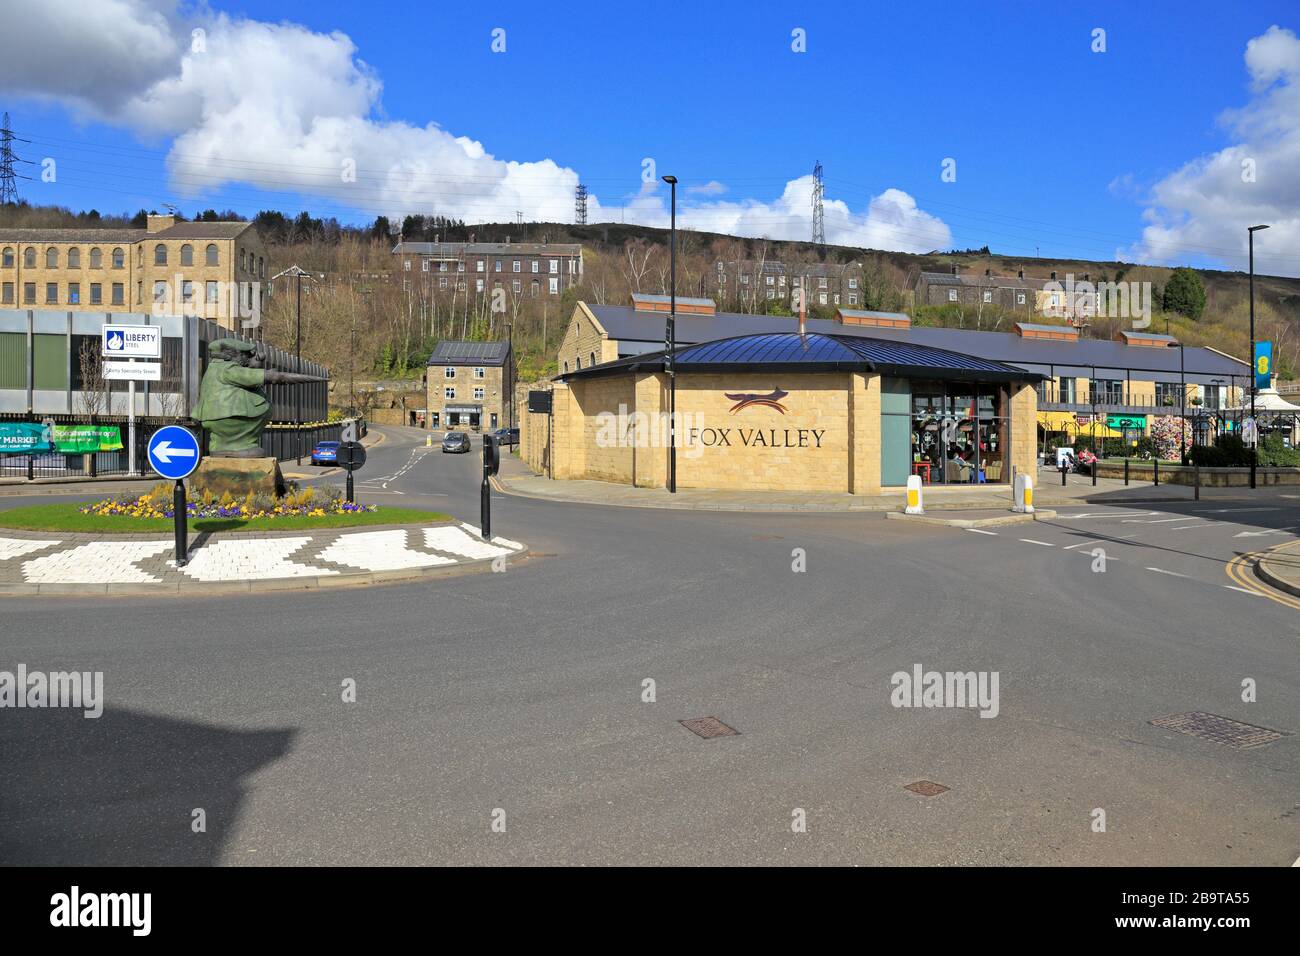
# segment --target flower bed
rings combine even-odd
[[[319,517],[376,513],[380,509],[375,505],[362,505],[344,500],[339,489],[310,487],[279,498],[251,493],[242,499],[226,494],[218,498],[208,493],[187,502],[186,514],[188,518],[269,519],[285,517]],[[78,510],[87,515],[133,519],[172,518],[175,513],[172,487],[164,482],[142,495],[124,495],[81,506]]]

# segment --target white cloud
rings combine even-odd
[[[1237,142],[1219,151],[1193,159],[1155,184],[1150,191],[1141,241],[1117,256],[1141,261],[1176,264],[1199,258],[1214,260],[1238,269],[1246,267],[1247,226],[1265,222],[1272,227],[1256,239],[1256,271],[1300,276],[1300,158],[1300,41],[1292,31],[1274,26],[1247,44],[1244,60],[1251,82],[1252,98],[1245,107],[1225,112],[1219,119]],[[1253,169],[1253,183],[1242,171]]]
[[[291,23],[270,23],[179,7],[174,0],[44,0],[24,5],[16,28],[0,34],[0,90],[61,102],[77,114],[130,129],[142,136],[172,138],[167,164],[175,192],[196,198],[227,184],[248,184],[268,190],[319,195],[364,214],[436,213],[473,221],[512,221],[518,211],[529,220],[570,221],[578,173],[549,159],[520,162],[496,158],[479,142],[430,124],[422,126],[382,118],[382,83],[344,33],[319,33]],[[824,201],[827,242],[922,252],[952,244],[950,229],[900,190],[886,189],[860,211],[835,198]],[[692,199],[679,203],[679,223],[697,230],[788,239],[810,238],[812,176],[790,181],[774,201]],[[597,195],[588,197],[588,222],[625,221],[667,226],[666,191],[655,181],[623,205],[603,206]],[[711,181],[686,188],[688,196],[713,197],[727,191],[722,183]],[[194,29],[204,30],[199,50],[190,41]]]

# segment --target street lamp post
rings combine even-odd
[[[274,276],[273,280],[287,275],[295,278],[296,284],[295,358],[296,356],[295,372],[301,373],[301,303],[302,279],[309,274],[296,264]],[[303,420],[302,411],[302,391],[300,385],[295,387],[295,416],[296,420],[295,439],[295,447],[297,462],[300,466],[302,459]]]
[[[667,175],[661,178],[671,186],[670,253],[670,310],[666,326],[666,336],[665,369],[669,378],[669,444],[667,489],[669,493],[676,493],[675,404],[675,302],[676,280],[676,229],[675,222],[677,177]]]
[[[1252,489],[1256,488],[1256,482],[1258,435],[1258,427],[1255,421],[1255,400],[1256,386],[1255,349],[1256,345],[1255,334],[1254,270],[1253,263],[1253,241],[1255,232],[1269,228],[1268,224],[1248,227],[1249,249],[1249,283],[1250,361],[1252,372],[1249,380],[1250,394],[1250,415],[1253,425],[1251,451],[1250,478],[1249,485]]]

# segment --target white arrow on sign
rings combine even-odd
[[[195,457],[196,453],[195,449],[191,448],[173,448],[169,440],[163,440],[153,449],[153,455],[164,464],[170,464],[172,457],[185,457],[183,458]]]

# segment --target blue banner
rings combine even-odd
[[[1271,387],[1272,371],[1272,353],[1273,343],[1268,341],[1256,342],[1254,357],[1255,385],[1256,389],[1265,389]]]
[[[0,454],[52,452],[53,446],[49,430],[41,423],[0,423]]]

